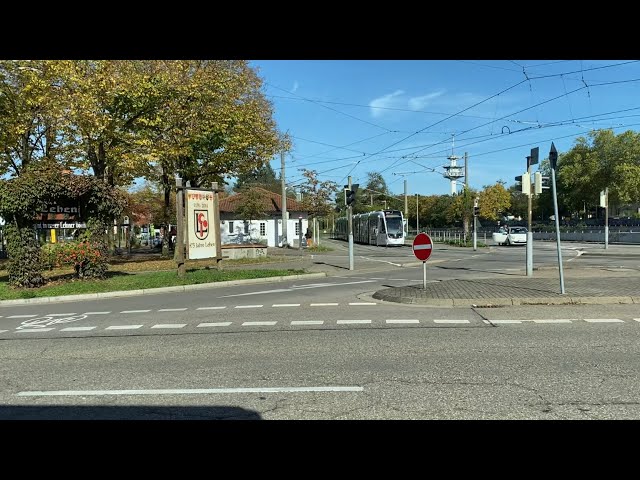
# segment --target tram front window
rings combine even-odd
[[[401,234],[403,231],[401,217],[387,217],[387,229],[389,234]]]

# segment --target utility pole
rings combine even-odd
[[[609,212],[608,205],[609,207],[608,194],[608,187],[606,187],[604,192],[605,212],[605,238],[604,249],[608,249],[609,237],[609,228],[608,224]]]
[[[416,193],[416,235],[419,233],[419,194]]]
[[[285,173],[285,154],[284,149],[281,153],[281,176],[282,198],[281,202],[282,222],[282,247],[288,247],[287,236],[287,213],[286,196]]]
[[[557,253],[561,294],[565,294],[563,269],[560,234],[559,218],[557,198],[556,179],[556,174],[558,154],[553,141],[549,153],[549,159],[551,168],[552,188],[552,192],[554,207],[554,214],[556,230],[556,235]]]
[[[407,187],[407,181],[408,180],[404,179],[404,199],[405,201],[404,214],[406,218],[408,215],[408,206]]]
[[[353,247],[354,249],[353,240],[353,226],[352,205],[350,204],[347,206],[348,210],[348,234],[349,256],[349,270],[354,270],[354,256]],[[351,191],[352,187],[352,177],[348,175],[348,190]]]

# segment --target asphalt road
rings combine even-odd
[[[324,266],[335,264],[328,278],[208,289],[197,291],[50,304],[0,307],[0,418],[204,418],[291,419],[573,419],[639,418],[638,379],[640,316],[636,305],[581,305],[486,308],[441,308],[383,303],[370,298],[373,292],[386,286],[400,286],[422,281],[422,265],[414,261],[410,248],[386,249],[357,245],[355,272],[340,267],[347,259],[338,244],[333,252],[313,258]],[[524,248],[460,249],[437,245],[428,268],[429,281],[456,278],[474,279],[524,275]],[[563,251],[567,275],[602,275],[602,267],[617,275],[640,267],[636,256],[602,257],[585,254],[592,246],[571,244]],[[534,255],[543,268],[534,274],[553,276],[543,264],[555,261],[555,244],[536,245]]]

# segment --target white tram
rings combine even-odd
[[[403,217],[402,212],[398,210],[384,210],[353,215],[353,238],[354,242],[374,245],[379,246],[402,246],[405,242],[405,237]],[[348,217],[341,217],[336,220],[335,229],[335,238],[344,240],[348,240]]]

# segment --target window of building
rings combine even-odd
[[[261,222],[260,225],[260,236],[265,236],[266,234],[266,224],[265,222]]]
[[[250,223],[249,221],[245,221],[244,224],[244,233],[245,235],[249,235],[249,231]]]
[[[234,223],[235,222],[231,221],[229,222],[228,223],[229,233],[232,234],[234,233]]]

